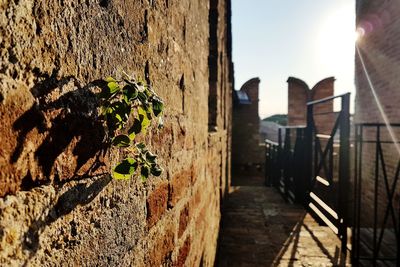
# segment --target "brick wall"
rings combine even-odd
[[[54,2],[25,0],[21,1],[8,1],[0,3],[0,143],[0,265],[31,265],[35,266],[58,265],[82,266],[86,265],[117,266],[185,266],[213,266],[220,216],[220,204],[229,184],[230,166],[231,89],[233,81],[231,55],[230,0],[136,1],[66,1]],[[151,150],[157,153],[164,171],[160,178],[151,178],[144,184],[136,176],[129,181],[113,181],[107,174],[110,168],[122,155],[103,147],[104,130],[96,120],[97,99],[94,95],[97,80],[123,71],[146,77],[165,101],[165,129],[149,132],[146,138]]]
[[[288,126],[307,125],[307,102],[321,99],[335,95],[334,94],[334,83],[335,79],[331,77],[319,81],[311,90],[305,82],[297,78],[289,77],[287,81],[288,83]],[[333,111],[333,101],[323,103],[314,106],[314,114],[320,114],[314,116],[315,123],[319,133],[330,134],[335,118],[334,114],[321,114]]]
[[[400,80],[398,73],[398,63],[400,60],[400,52],[399,48],[400,42],[399,32],[400,19],[397,15],[400,10],[400,2],[391,0],[383,3],[377,3],[373,1],[357,1],[357,20],[358,26],[365,28],[366,33],[358,42],[358,46],[363,56],[372,82],[383,106],[383,109],[391,122],[395,123],[399,122],[399,114],[398,103],[400,100],[400,94],[398,88]],[[360,64],[359,58],[356,56],[356,84],[357,88],[356,103],[356,122],[383,122],[375,100],[370,89]]]
[[[400,123],[400,112],[398,106],[400,99],[399,85],[400,81],[399,71],[400,53],[400,19],[398,15],[400,11],[400,2],[391,0],[378,2],[373,1],[357,0],[356,13],[357,27],[361,27],[365,33],[357,43],[360,52],[365,62],[367,71],[383,109],[390,123]],[[382,115],[378,108],[377,102],[369,85],[360,60],[356,53],[355,77],[356,87],[355,118],[355,123],[383,123]],[[362,168],[362,199],[367,209],[363,209],[362,223],[367,224],[371,223],[374,215],[373,202],[375,191],[375,165],[376,159],[375,154],[376,144],[364,144],[362,156],[363,163]],[[391,187],[399,158],[399,154],[394,148],[393,144],[384,144],[382,148],[388,176],[388,182]],[[377,190],[379,197],[379,205],[378,214],[381,222],[387,203],[386,188],[382,170],[380,171]],[[376,140],[376,129],[364,128],[364,140]],[[381,128],[381,140],[392,141],[385,126]],[[400,195],[400,189],[398,185],[393,199],[397,211]],[[400,131],[395,129],[395,134],[398,140],[400,137]],[[389,217],[389,226],[392,221]]]
[[[307,110],[306,103],[311,100],[308,85],[303,81],[299,79],[293,77],[289,77],[287,81],[288,85],[288,126],[306,125],[307,121]]]
[[[260,119],[258,114],[259,90],[259,85],[260,81],[259,78],[253,78],[243,84],[240,90],[246,93],[251,103],[249,104],[242,104],[236,103],[233,110],[232,147],[232,161],[233,167],[239,169],[245,166],[249,166],[262,165],[264,160],[264,148],[260,146],[261,139],[260,134]]]

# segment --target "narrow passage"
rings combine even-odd
[[[240,186],[233,186],[224,207],[219,242],[219,246],[216,266],[222,267],[243,266],[350,266],[349,255],[345,261],[340,252],[340,241],[328,227],[319,225],[305,210],[302,206],[286,203],[282,197],[275,188],[264,187],[261,177],[240,177],[235,181]]]

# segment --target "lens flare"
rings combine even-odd
[[[363,36],[364,38],[365,33],[366,33],[364,28],[360,27],[358,27],[355,33],[355,42],[359,41]]]
[[[386,11],[384,10],[379,13],[373,14],[368,14],[358,23],[358,27],[357,29],[359,37],[363,37],[364,35],[366,36],[374,32],[377,32],[383,30],[386,24],[388,24],[390,20],[390,14]]]

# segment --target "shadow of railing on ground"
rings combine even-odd
[[[334,233],[327,227],[319,225],[300,205],[286,203],[276,189],[259,186],[234,186],[228,197],[228,201],[224,207],[219,242],[219,248],[216,266],[295,266],[303,264],[311,264],[319,266],[343,266],[350,261],[342,255],[340,248],[340,241]]]

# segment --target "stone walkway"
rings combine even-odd
[[[303,207],[296,205],[285,203],[281,196],[276,189],[263,186],[261,179],[249,178],[253,182],[246,182],[244,186],[232,186],[227,203],[225,203],[219,242],[219,248],[216,265],[222,267],[243,266],[342,266],[346,265],[350,266],[349,259],[344,260],[340,251],[340,241],[329,228],[318,225],[312,217],[304,211]]]

